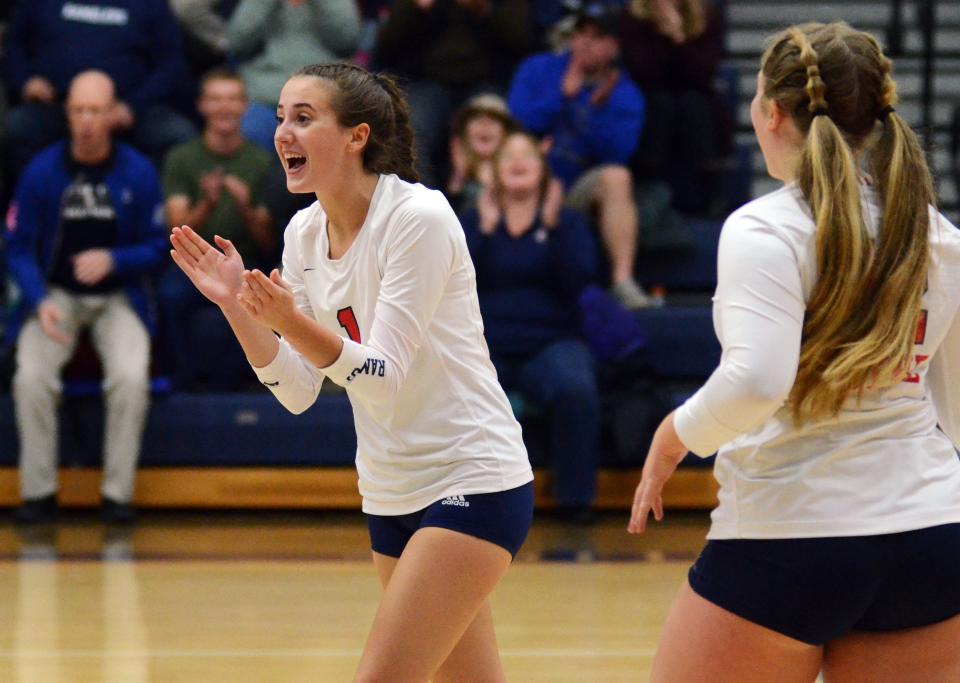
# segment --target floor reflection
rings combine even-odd
[[[350,680],[380,597],[363,516],[357,514],[145,513],[136,527],[124,531],[103,526],[92,513],[69,513],[52,526],[21,530],[0,521],[0,606],[0,663],[0,683],[195,683],[202,681],[309,683]],[[606,515],[590,526],[568,525],[539,512],[524,548],[492,599],[509,680],[563,682],[644,680],[667,607],[705,539],[707,515],[670,512],[641,539],[625,533],[626,515]]]
[[[21,683],[75,683],[78,666],[85,670],[94,670],[94,679],[108,683],[146,683],[150,681],[148,632],[145,625],[136,565],[132,560],[132,531],[93,527],[86,530],[91,536],[99,536],[100,556],[83,559],[97,560],[97,571],[90,575],[88,566],[83,567],[83,577],[77,575],[77,563],[69,557],[61,557],[64,547],[70,548],[69,531],[66,527],[46,526],[15,531],[19,544],[19,559],[15,564],[16,605],[11,646],[12,675],[3,679]],[[78,579],[86,584],[78,587]]]
[[[39,560],[83,561],[120,560],[369,560],[369,540],[363,516],[356,513],[302,513],[194,512],[183,513],[142,512],[140,525],[128,530],[103,527],[91,513],[72,513],[55,525],[23,530],[0,522],[0,561]],[[604,513],[592,525],[565,524],[545,512],[538,512],[528,539],[517,557],[517,562],[583,562],[693,560],[703,545],[709,520],[705,513],[669,511],[663,524],[651,524],[643,538],[626,534],[626,513]]]

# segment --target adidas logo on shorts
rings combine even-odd
[[[470,503],[465,500],[464,496],[460,495],[456,495],[447,497],[442,501],[441,505],[450,505],[464,507],[469,507]]]

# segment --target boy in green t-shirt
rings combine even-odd
[[[215,233],[232,241],[248,267],[272,267],[278,259],[281,243],[270,215],[262,201],[262,187],[272,161],[267,153],[244,138],[240,129],[240,122],[247,105],[245,86],[240,77],[226,70],[213,70],[202,79],[198,108],[206,123],[201,136],[177,147],[168,154],[163,172],[166,218],[169,226],[189,225],[210,241]],[[162,313],[165,336],[176,366],[175,375],[181,388],[193,385],[203,364],[195,352],[198,341],[192,333],[197,313],[210,305],[196,290],[177,267],[169,267],[158,285],[158,298]]]
[[[167,221],[170,226],[188,225],[209,240],[215,233],[232,241],[246,263],[256,263],[276,257],[279,244],[271,219],[261,201],[262,184],[272,161],[268,154],[245,139],[240,131],[240,121],[247,105],[244,83],[238,76],[222,69],[207,74],[202,80],[198,108],[206,123],[202,136],[172,149],[166,159],[163,176]]]

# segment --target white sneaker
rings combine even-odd
[[[611,292],[616,299],[626,308],[630,310],[636,310],[646,308],[653,305],[652,299],[634,279],[630,278],[613,284],[611,288]]]

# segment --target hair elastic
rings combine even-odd
[[[890,114],[896,111],[893,106],[886,106],[877,114],[877,118],[881,121],[885,121]]]
[[[813,111],[810,118],[815,118],[822,115],[828,115],[828,109],[825,107],[819,107]]]

